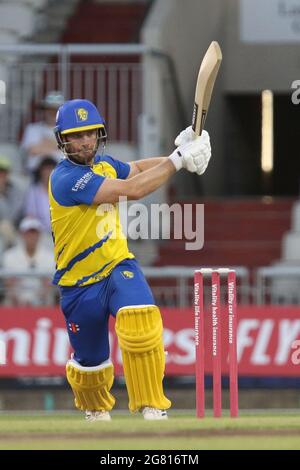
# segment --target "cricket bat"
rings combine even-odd
[[[194,107],[192,121],[192,126],[196,137],[200,136],[204,127],[205,122],[214,86],[217,76],[222,59],[222,53],[218,42],[213,41],[210,45],[202,61],[199,72],[196,86]]]

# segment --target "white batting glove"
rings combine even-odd
[[[187,144],[177,147],[181,154],[182,152],[184,162],[182,166],[191,172],[195,172],[199,175],[202,175],[205,171],[208,165],[209,161],[211,157],[211,148],[209,136],[207,132],[203,131],[201,136],[197,138],[193,141]]]
[[[191,142],[196,139],[196,135],[192,128],[192,126],[188,126],[185,130],[181,131],[179,135],[176,138],[174,142],[177,147]],[[207,131],[203,130],[201,136],[204,140],[209,140],[209,135]]]
[[[211,150],[209,134],[205,131],[203,131],[201,136],[195,139],[188,143],[179,146],[169,157],[172,161],[177,171],[182,168],[184,168],[193,173],[197,173],[198,175],[202,175],[205,171],[208,165],[209,161],[211,157]]]
[[[195,132],[193,130],[191,125],[184,130],[180,132],[180,134],[176,137],[175,142],[174,142],[177,147],[188,143],[194,140],[195,140],[196,136]]]

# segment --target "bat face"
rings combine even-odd
[[[222,53],[219,44],[214,40],[209,47],[205,55],[201,64],[198,76],[195,94],[195,98],[192,122],[192,127],[197,137],[200,136],[202,132],[207,114],[214,86],[219,69],[222,59]]]

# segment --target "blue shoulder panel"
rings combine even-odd
[[[71,206],[83,204],[91,205],[99,188],[105,179],[104,177],[96,174],[87,166],[76,165],[64,159],[54,170],[51,176],[51,190],[54,198],[61,206]]]

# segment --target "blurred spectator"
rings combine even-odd
[[[44,231],[51,234],[50,214],[49,207],[48,186],[50,174],[56,165],[56,161],[50,156],[46,156],[41,161],[37,169],[36,176],[37,180],[36,184],[33,184],[29,189],[25,199],[24,215],[38,220],[41,224]]]
[[[51,303],[52,299],[51,293],[50,282],[55,266],[52,251],[45,248],[41,242],[41,234],[42,228],[41,223],[37,220],[27,217],[22,220],[19,227],[21,238],[20,243],[16,246],[3,253],[3,269],[12,272],[12,276],[6,279],[6,288],[5,303],[11,305],[42,305]],[[28,274],[25,276],[16,276],[16,271]],[[46,274],[42,277],[38,275],[39,271]],[[37,271],[37,276],[30,276],[35,273]]]
[[[15,232],[14,225],[16,225],[20,217],[23,203],[23,197],[24,191],[16,184],[18,183],[12,181],[10,177],[10,168],[11,168],[9,160],[2,156],[0,156],[0,234],[4,247],[8,247],[13,244],[15,237]]]
[[[56,141],[53,130],[55,126],[55,120],[57,111],[64,101],[63,95],[58,91],[52,91],[47,94],[44,100],[40,103],[40,107],[44,110],[44,120],[36,123],[31,123],[26,126],[21,144],[21,147],[25,150],[26,156],[26,161],[25,166],[28,171],[32,173],[35,171],[39,164],[41,158],[46,155],[50,155],[58,162],[63,156],[62,152],[58,150]]]

